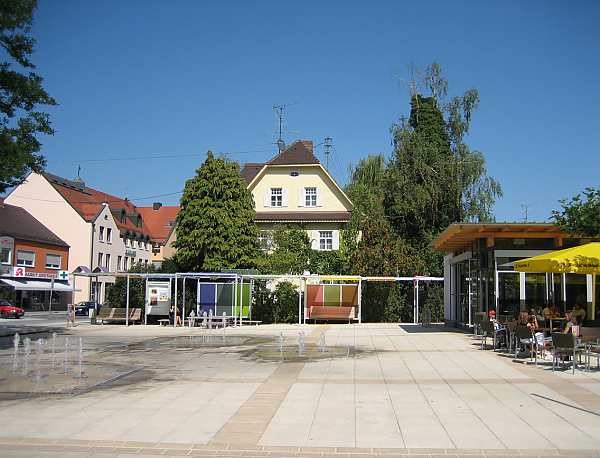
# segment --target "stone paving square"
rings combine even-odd
[[[152,326],[80,325],[74,328],[55,327],[59,340],[84,338],[83,369],[89,378],[77,380],[52,369],[48,347],[42,357],[43,383],[11,372],[11,336],[5,333],[0,351],[0,456],[87,456],[98,457],[135,456],[195,456],[336,457],[428,455],[477,456],[598,456],[600,445],[600,371],[552,371],[550,362],[540,362],[537,367],[526,358],[515,359],[502,351],[481,350],[480,343],[470,334],[438,325],[426,329],[418,325],[380,324],[266,325],[227,329],[225,342],[220,331],[213,331],[210,344],[200,331]],[[307,353],[298,355],[299,332],[305,332]],[[327,351],[321,354],[316,348],[323,333]],[[284,336],[285,353],[278,353],[279,332]],[[33,342],[39,335],[29,334]]]

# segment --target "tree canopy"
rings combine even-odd
[[[38,134],[55,134],[51,127],[48,114],[37,110],[39,106],[56,106],[56,102],[42,87],[43,79],[32,71],[36,67],[29,59],[33,53],[36,40],[28,36],[33,22],[33,14],[37,6],[37,0],[1,0],[0,5],[0,44],[12,60],[19,66],[21,71],[15,70],[10,62],[0,62],[0,193],[21,183],[30,171],[41,173],[46,165],[45,157],[37,154],[41,149],[41,142],[37,139]]]
[[[254,220],[255,214],[253,197],[241,175],[239,164],[224,157],[215,158],[209,150],[206,160],[196,172],[195,178],[187,180],[180,203],[181,208],[176,221],[176,232],[177,238],[173,245],[178,250],[175,256],[176,262],[192,271],[219,271],[224,268],[253,268],[256,256],[256,244],[257,230]]]
[[[569,200],[564,198],[558,202],[563,206],[563,211],[553,211],[551,217],[557,226],[561,228],[563,232],[573,236],[596,237],[600,237],[600,190],[589,187],[581,195],[581,193]]]

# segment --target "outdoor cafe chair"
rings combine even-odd
[[[509,321],[507,324],[507,335],[508,343],[507,343],[509,354],[512,353],[513,348],[515,349],[515,353],[516,355],[517,344],[514,329],[516,325],[516,321]],[[514,348],[513,345],[513,341],[514,343]]]
[[[586,370],[590,370],[591,356],[595,355],[597,360],[596,365],[596,369],[600,371],[600,328],[596,327],[580,327],[580,333],[583,338],[586,338],[587,351],[588,353],[586,356]]]
[[[480,327],[482,334],[481,349],[483,350],[485,345],[487,344],[487,337],[492,337],[493,341],[493,346],[494,352],[496,349],[497,335],[499,330],[495,329],[494,323],[491,321],[480,321]]]
[[[518,349],[521,345],[525,346],[525,350],[529,345],[530,349],[530,360],[535,358],[535,365],[537,365],[537,359],[538,349],[537,340],[534,334],[534,328],[530,326],[515,325],[514,330],[516,344],[515,353],[515,358],[519,357],[518,356]],[[529,340],[530,343],[521,342],[522,338],[524,340]]]
[[[476,312],[473,317],[474,337],[476,339],[478,335],[478,331],[480,330],[480,323],[487,320],[487,314],[484,312]]]
[[[560,357],[563,361],[563,370],[564,370],[567,357],[572,357],[573,374],[575,373],[576,359],[577,355],[580,359],[582,346],[577,344],[573,335],[572,334],[552,333],[553,355],[553,362],[552,369],[554,372],[556,364]]]

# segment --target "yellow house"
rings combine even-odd
[[[306,230],[312,241],[312,248],[316,250],[339,250],[340,230],[348,223],[353,206],[347,195],[323,166],[313,153],[313,142],[298,140],[265,164],[248,163],[243,167],[242,174],[254,198],[256,213],[255,221],[261,233],[261,238],[268,239],[268,234],[278,225],[285,225]]]

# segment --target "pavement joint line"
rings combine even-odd
[[[467,457],[471,458],[482,457],[529,457],[600,458],[600,451],[589,450],[527,449],[475,449],[379,448],[328,447],[278,446],[227,445],[214,447],[209,444],[189,444],[129,441],[123,441],[123,445],[103,445],[109,441],[91,440],[88,445],[83,445],[77,440],[72,441],[63,439],[55,441],[37,438],[3,438],[0,442],[0,450],[22,450],[79,451],[84,453],[109,454],[113,452],[142,455],[146,453],[154,453],[167,454],[185,452],[189,455],[200,452],[206,456],[259,456],[303,458],[303,457],[370,458],[397,456],[408,457]],[[74,442],[71,446],[68,442]]]

